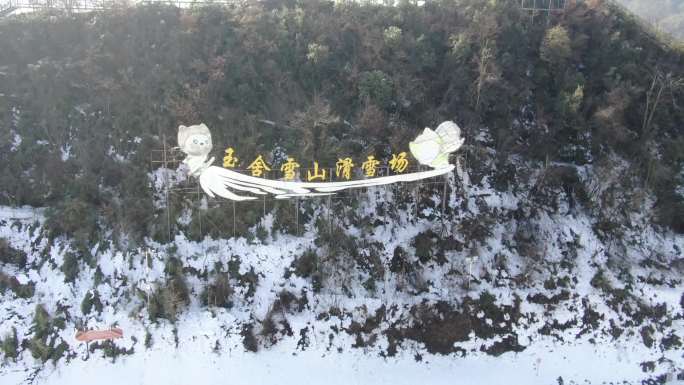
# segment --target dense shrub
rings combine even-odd
[[[63,263],[60,269],[64,275],[64,282],[73,282],[77,277],[79,273],[79,258],[77,254],[73,252],[66,252],[63,256]]]
[[[0,271],[0,293],[4,293],[8,289],[15,293],[16,297],[27,299],[33,297],[35,290],[35,284],[31,282],[22,285],[16,278],[17,277],[10,276]]]
[[[58,361],[68,350],[68,346],[66,342],[61,340],[57,334],[58,331],[65,328],[65,323],[63,318],[59,317],[52,317],[46,310],[42,304],[38,304],[35,309],[32,327],[33,334],[32,337],[28,342],[28,348],[34,358],[44,362],[51,359],[54,362]]]
[[[16,359],[19,353],[19,342],[17,336],[17,331],[13,326],[12,332],[7,334],[0,342],[0,348],[3,353],[5,358],[13,360]]]
[[[19,267],[23,267],[26,265],[27,257],[25,252],[13,248],[6,239],[0,237],[0,262],[3,263],[12,264]]]
[[[304,278],[308,278],[316,271],[318,262],[318,256],[315,250],[311,249],[308,249],[300,256],[296,258],[293,262],[294,273],[299,276]]]
[[[100,298],[99,294],[97,290],[93,290],[86,293],[81,303],[81,310],[82,314],[86,315],[90,314],[91,310],[94,308],[99,314],[103,309],[103,305]]]
[[[167,279],[166,283],[150,296],[150,301],[148,305],[148,311],[150,319],[155,320],[162,318],[175,322],[180,313],[189,303],[189,291],[185,279],[181,276],[172,276]]]
[[[257,352],[259,347],[258,342],[254,334],[254,325],[251,323],[243,323],[242,328],[240,333],[243,338],[243,345],[246,350],[253,352]]]
[[[234,290],[230,281],[230,275],[227,273],[219,273],[214,277],[214,281],[205,288],[202,294],[202,303],[206,306],[215,306],[229,308],[233,307],[233,296]]]
[[[117,357],[121,355],[130,355],[134,353],[134,348],[126,349],[122,347],[117,346],[115,342],[111,340],[107,340],[103,341],[98,341],[93,343],[89,345],[89,351],[92,353],[98,350],[102,351],[104,357],[111,358],[114,363]]]

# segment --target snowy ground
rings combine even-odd
[[[541,214],[534,230],[543,241],[550,269],[529,267],[510,246],[511,223],[503,220],[494,223],[475,264],[466,266],[467,251],[446,251],[447,264],[426,263],[420,271],[428,289],[415,295],[400,289],[400,278],[387,272],[375,291],[365,290],[353,276],[351,296],[326,288],[314,294],[311,280],[285,273],[299,256],[314,245],[316,231],[310,223],[301,237],[269,234],[265,241],[238,239],[193,242],[178,234],[173,243],[185,269],[197,272],[186,276],[192,300],[174,323],[163,319],[152,323],[146,315],[144,290],[164,280],[164,266],[170,246],[149,242],[149,247],[156,251],[149,269],[141,252],[123,253],[107,248],[94,248],[95,266],[80,265],[80,274],[74,283],[65,283],[60,267],[69,248],[64,239],[48,244],[40,229],[42,210],[0,208],[0,238],[6,238],[13,248],[27,252],[27,267],[0,265],[2,271],[24,284],[32,281],[36,285],[34,298],[20,300],[10,290],[2,294],[0,339],[16,328],[19,341],[29,341],[33,332],[32,319],[36,303],[42,303],[51,315],[65,314],[66,326],[56,331],[56,339],[68,343],[68,353],[55,364],[34,359],[28,349],[22,348],[16,361],[6,359],[0,368],[0,383],[75,384],[95,381],[100,384],[186,384],[195,382],[205,384],[460,384],[564,384],[637,383],[684,369],[680,337],[684,336],[681,276],[676,272],[639,265],[647,256],[668,262],[682,257],[684,238],[637,225],[625,238],[633,242],[622,251],[630,263],[628,284],[610,269],[606,242],[595,236],[590,218],[580,215]],[[501,309],[514,304],[516,297],[522,300],[516,322],[507,322],[513,315],[504,310],[500,321],[481,310],[476,316],[486,326],[498,321],[521,346],[520,352],[510,351],[494,356],[484,351],[504,339],[502,335],[484,338],[471,332],[466,340],[454,343],[460,353],[431,354],[423,341],[404,337],[396,354],[389,354],[388,329],[410,328],[419,321],[406,315],[416,306],[445,300],[457,304],[466,296],[477,299],[483,292],[492,293]],[[354,226],[343,226],[347,234],[383,244],[382,264],[389,267],[396,245],[412,251],[411,238],[435,227],[435,211],[427,206],[418,218],[409,209],[390,219],[396,224],[376,226],[371,235]],[[252,270],[260,277],[253,297],[246,294],[248,288],[236,284],[235,305],[230,309],[201,306],[198,297],[217,263],[225,268],[233,256],[240,256],[240,275]],[[274,345],[265,344],[254,354],[243,347],[242,326],[251,322],[258,330],[283,288],[307,299],[303,310],[282,313],[292,331],[292,336],[282,335]],[[78,321],[92,328],[122,327],[126,336],[115,345],[131,351],[114,359],[105,357],[100,349],[89,354],[73,337]],[[460,219],[474,218],[492,208],[500,215],[515,209],[519,199],[511,194],[492,194],[468,201]],[[392,194],[371,189],[359,210],[363,216],[390,222],[374,209]],[[384,317],[378,326],[355,336],[352,322],[365,323],[382,305],[400,310]],[[546,304],[529,299],[540,292],[547,297],[563,293],[560,287],[545,288],[545,280],[567,278],[569,297]],[[104,306],[101,313],[81,314],[80,302],[91,290],[97,290]],[[632,323],[625,307],[645,308],[646,321]],[[518,287],[509,282],[524,271],[530,271],[531,283]],[[611,289],[626,289],[629,296],[616,306]],[[474,283],[463,289],[463,276],[471,267]],[[598,290],[595,276],[602,270],[607,289]],[[567,253],[575,253],[572,267],[561,267]],[[644,343],[644,328],[651,326],[652,344]],[[491,193],[491,189],[470,188],[469,195]],[[456,225],[447,230],[454,239],[462,239]],[[450,207],[463,207],[463,202],[451,195]],[[663,304],[665,314],[653,315],[650,309]],[[95,276],[98,269],[106,279],[96,285]],[[371,342],[362,347],[351,347],[360,339]],[[144,344],[148,332],[152,339],[149,349]],[[506,259],[506,268],[499,267],[501,258]],[[268,229],[272,216],[263,222]],[[330,309],[342,309],[334,316]],[[452,280],[452,271],[461,273]]]
[[[281,344],[270,350],[257,353],[245,353],[241,346],[216,354],[206,342],[189,339],[181,342],[180,349],[172,349],[167,346],[153,349],[112,362],[104,359],[74,360],[70,364],[47,369],[38,376],[36,383],[53,384],[82,384],[85,379],[105,385],[136,384],[269,384],[321,384],[342,385],[363,384],[412,385],[421,383],[438,384],[554,384],[560,376],[568,383],[585,383],[586,378],[595,384],[614,382],[616,378],[637,380],[644,376],[638,365],[641,359],[638,349],[612,346],[540,344],[537,348],[518,353],[507,353],[499,357],[481,355],[462,358],[434,356],[425,362],[416,362],[411,355],[385,359],[353,350],[341,353],[322,353],[314,347],[310,350],[293,354],[295,344]],[[5,373],[3,383],[21,383],[26,375],[22,372]],[[189,327],[196,330],[203,326],[201,322]]]

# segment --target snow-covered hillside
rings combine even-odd
[[[646,379],[675,379],[684,366],[680,341],[684,330],[681,269],[684,238],[647,224],[639,214],[619,238],[604,237],[584,210],[573,210],[564,199],[558,198],[559,209],[530,211],[524,194],[496,191],[485,178],[479,186],[450,180],[447,221],[441,222],[440,194],[429,190],[417,209],[411,200],[400,210],[407,187],[371,189],[358,195],[359,207],[342,215],[328,215],[325,200],[310,202],[311,218],[298,237],[272,231],[274,218],[270,213],[260,225],[262,235],[194,242],[179,233],[170,245],[148,241],[148,249],[120,253],[107,244],[94,247],[90,261],[76,260],[78,274],[70,281],[66,260],[71,252],[66,239],[47,240],[41,209],[1,209],[0,238],[6,239],[6,251],[27,257],[22,266],[3,257],[3,283],[15,279],[15,285],[3,284],[0,336],[7,342],[16,332],[17,358],[6,357],[0,369],[1,383],[72,384],[81,383],[185,384],[192,383],[364,384],[621,383],[638,383]],[[110,344],[86,346],[73,338],[77,328],[101,329],[116,325],[124,330],[125,337]],[[168,298],[169,282],[181,279],[189,295]],[[35,316],[40,303],[49,316]],[[354,252],[343,245],[355,238]]]

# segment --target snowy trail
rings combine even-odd
[[[568,384],[570,379],[580,383],[589,378],[593,384],[618,380],[635,381],[644,376],[639,369],[639,357],[637,352],[604,345],[554,345],[532,348],[520,353],[506,353],[499,357],[472,355],[462,358],[451,356],[431,356],[424,362],[417,362],[410,356],[386,359],[356,351],[323,355],[316,351],[299,352],[295,355],[281,348],[253,353],[235,352],[218,355],[207,350],[203,344],[187,342],[178,350],[155,349],[119,359],[116,363],[100,358],[83,361],[76,359],[66,366],[62,365],[55,371],[48,370],[37,378],[36,384],[77,384],[92,380],[102,385],[139,384],[156,384],[181,385],[194,384],[253,384],[306,385],[310,384],[349,385],[362,384],[413,385],[421,383],[440,385],[469,384],[474,385],[499,383],[504,380],[508,383],[523,384],[555,384],[559,375]],[[9,384],[20,383],[23,379],[23,373],[6,373],[3,382]]]

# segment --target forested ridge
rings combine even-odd
[[[682,52],[669,50],[643,33],[632,17],[603,2],[580,2],[548,21],[520,11],[516,2],[450,1],[392,7],[307,1],[247,3],[227,8],[210,7],[185,10],[161,6],[133,7],[114,12],[72,16],[30,15],[5,19],[0,22],[2,147],[1,203],[53,207],[61,222],[59,231],[75,233],[112,225],[137,238],[156,226],[148,181],[151,149],[161,149],[161,135],[174,138],[178,125],[205,122],[214,132],[217,154],[229,144],[246,154],[265,153],[270,160],[276,147],[307,161],[331,162],[338,154],[364,155],[373,151],[386,158],[392,149],[403,149],[419,129],[447,119],[456,119],[470,139],[486,132],[497,155],[490,159],[482,147],[471,145],[465,150],[483,161],[505,185],[526,185],[507,162],[512,155],[540,161],[540,167],[556,160],[571,165],[598,164],[615,155],[630,163],[629,174],[614,183],[622,192],[654,191],[659,222],[682,232],[682,111],[677,100],[683,89],[671,79],[681,73]],[[259,120],[277,121],[276,127]]]
[[[471,356],[539,350],[546,360],[547,342],[608,347],[624,344],[632,349],[638,373],[614,374],[663,382],[667,371],[680,366],[681,330],[684,215],[684,65],[681,47],[650,32],[637,17],[609,0],[571,1],[563,12],[536,15],[520,9],[520,1],[445,0],[387,5],[311,0],[282,0],[186,8],[150,4],[88,14],[34,13],[0,18],[0,294],[7,318],[0,330],[0,347],[6,360],[30,368],[33,362],[76,358],[80,348],[61,331],[110,321],[126,329],[126,342],[90,346],[110,358],[167,344],[191,346],[201,332],[216,354],[237,343],[248,352],[279,348],[327,353],[353,347],[387,359],[416,344],[415,361],[425,354]],[[467,142],[451,159],[460,168],[441,182],[419,186],[406,184],[298,201],[262,201],[232,205],[200,195],[195,180],[183,180],[183,172],[163,168],[155,151],[175,146],[178,126],[205,123],[212,133],[217,166],[229,145],[246,166],[258,155],[277,166],[287,154],[303,165],[333,166],[340,156],[364,159],[371,153],[384,163],[426,128],[448,120],[457,122]],[[169,180],[194,192],[166,197],[163,183]],[[19,207],[20,219],[5,206]]]
[[[618,2],[654,26],[656,30],[666,33],[679,40],[684,39],[684,2],[680,0],[651,1],[647,0],[619,0]]]

